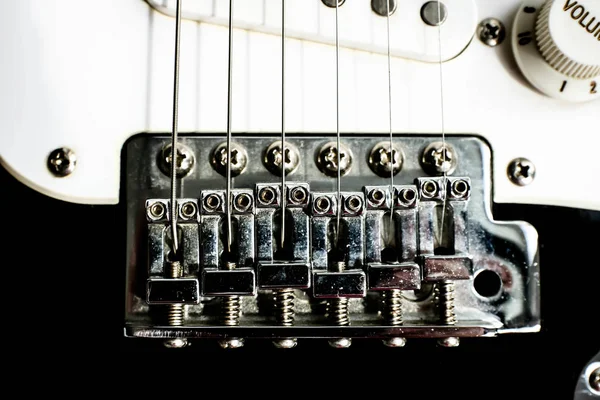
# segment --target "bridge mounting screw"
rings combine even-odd
[[[453,146],[446,142],[438,141],[440,142],[434,142],[427,146],[424,150],[421,157],[421,165],[425,172],[431,175],[436,175],[440,176],[445,174],[450,175],[453,173],[457,166],[458,162],[458,158],[455,150]]]
[[[57,177],[65,177],[69,175],[74,171],[76,166],[77,160],[76,155],[71,149],[64,147],[53,150],[49,155],[47,162],[47,166],[50,172]]]
[[[299,149],[294,145],[286,141],[285,150],[285,154],[284,154],[281,141],[278,141],[271,144],[267,149],[264,156],[263,162],[265,166],[269,171],[278,176],[281,176],[285,165],[285,172],[286,176],[291,174],[296,171],[300,163],[300,156]]]
[[[329,142],[322,146],[317,157],[317,167],[326,175],[332,177],[337,177],[338,166],[340,170],[340,175],[343,176],[349,172],[352,166],[352,151],[342,143],[340,147],[339,160],[339,167],[338,165],[338,151],[336,142]]]
[[[177,143],[177,154],[176,177],[181,178],[186,177],[192,170],[195,164],[195,157],[193,151],[187,146],[181,143]],[[165,175],[170,176],[171,172],[172,157],[171,151],[172,145],[169,143],[163,146],[158,156],[158,164],[159,168]]]
[[[245,171],[248,163],[248,155],[246,149],[238,143],[232,142],[230,151],[231,155],[231,176],[234,177],[238,176]],[[227,176],[228,151],[226,142],[225,142],[218,145],[213,151],[211,159],[211,164],[216,171],[223,176]]]
[[[524,186],[528,185],[532,183],[535,177],[536,169],[534,164],[529,160],[525,158],[516,158],[509,163],[507,171],[509,179],[515,184],[519,186]]]
[[[371,169],[374,173],[381,177],[388,178],[393,170],[393,175],[398,174],[402,168],[404,158],[402,152],[394,145],[390,151],[390,146],[389,142],[380,142],[373,147],[369,156],[368,162]]]
[[[497,46],[503,42],[506,36],[506,30],[502,22],[497,19],[493,18],[487,18],[480,22],[477,32],[479,37],[482,42],[488,46],[493,47]]]

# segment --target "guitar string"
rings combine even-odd
[[[387,58],[388,80],[388,96],[389,130],[389,151],[390,157],[389,161],[390,167],[390,193],[391,197],[390,216],[390,221],[393,220],[394,206],[394,170],[393,166],[394,162],[393,137],[392,118],[392,93],[391,70],[391,62],[390,39],[390,0],[386,0],[387,16],[386,20],[387,36]]]
[[[336,136],[337,142],[336,146],[337,160],[337,201],[338,205],[337,210],[337,216],[335,236],[336,250],[339,250],[338,243],[339,245],[339,237],[341,217],[341,210],[342,206],[341,201],[341,146],[339,106],[339,27],[338,18],[339,0],[336,0],[335,5],[335,34],[336,56]]]
[[[447,157],[445,131],[444,106],[443,74],[442,45],[442,38],[441,3],[439,0],[437,4],[438,12],[438,41],[439,63],[440,100],[441,120],[442,149],[443,181],[444,189],[447,185],[447,173],[446,169]],[[443,202],[439,236],[438,243],[441,244],[443,239],[443,235],[445,215],[447,204],[446,197],[444,195]]]
[[[285,224],[286,202],[286,172],[285,168],[286,164],[286,141],[285,118],[285,0],[282,0],[282,18],[281,45],[282,80],[281,85],[281,141],[282,145],[281,162],[282,169],[281,188],[281,249],[284,249],[285,233]]]
[[[233,0],[229,0],[229,14],[228,37],[228,88],[227,111],[227,141],[226,145],[227,149],[227,159],[226,178],[227,182],[226,193],[226,201],[227,207],[226,211],[227,227],[227,249],[228,255],[231,251],[232,241],[232,202],[233,200],[231,196],[232,186],[233,186],[231,172],[231,152],[232,130],[232,72],[233,32],[232,19],[233,11]]]
[[[175,51],[174,60],[174,78],[173,101],[172,129],[171,154],[171,218],[172,238],[173,250],[175,256],[179,248],[177,229],[177,220],[178,216],[176,199],[177,191],[177,179],[176,175],[177,165],[178,116],[179,84],[180,45],[181,21],[181,6],[182,0],[177,0],[176,11]]]

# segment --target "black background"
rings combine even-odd
[[[208,373],[252,379],[253,385],[269,382],[269,393],[294,394],[336,393],[341,399],[345,391],[380,396],[389,391],[396,397],[413,392],[426,399],[439,392],[438,398],[487,398],[491,397],[572,399],[578,374],[600,348],[600,335],[598,327],[600,267],[596,254],[599,243],[600,213],[563,208],[514,205],[494,206],[495,219],[526,220],[539,229],[541,249],[542,333],[507,335],[496,338],[464,339],[457,349],[438,348],[434,341],[412,339],[404,349],[388,349],[377,340],[355,340],[351,349],[342,350],[330,349],[325,340],[304,340],[293,350],[275,350],[269,341],[249,340],[243,349],[222,351],[213,340],[198,341],[184,351],[163,349],[159,341],[123,338],[123,319],[125,276],[125,217],[123,207],[76,205],[48,198],[26,187],[0,167],[1,207],[4,212],[4,285],[4,326],[10,326],[15,347],[23,350],[19,361],[33,364],[57,360],[85,370],[87,364],[98,364],[89,355],[98,351],[111,356],[107,359],[109,371],[117,368],[127,375],[136,371],[151,377],[163,376],[167,382],[174,369],[183,376],[198,376],[200,385],[211,385],[205,379]],[[131,385],[152,386],[154,380],[130,380]]]

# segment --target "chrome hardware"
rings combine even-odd
[[[435,142],[430,144],[423,150],[421,158],[421,165],[424,171],[430,175],[441,175],[445,174],[450,175],[453,173],[457,166],[458,161],[456,152],[452,145],[448,143],[439,142]]]
[[[331,8],[336,8],[336,0],[322,0],[322,3],[328,7]],[[337,0],[337,6],[340,7],[345,3],[345,0]]]
[[[177,154],[176,158],[177,162],[176,169],[176,176],[179,178],[183,178],[190,174],[195,164],[195,158],[194,154],[190,148],[182,143],[177,143]],[[172,144],[170,143],[163,146],[158,155],[158,165],[160,169],[165,175],[169,176],[171,175],[172,153]]]
[[[50,153],[47,160],[47,166],[50,172],[57,177],[65,177],[69,175],[74,171],[76,166],[77,160],[76,154],[70,149],[63,147],[55,150]]]
[[[421,11],[421,17],[423,21],[428,25],[433,26],[439,26],[443,24],[447,18],[448,12],[447,8],[443,2],[437,1],[429,1],[422,6]]]
[[[283,154],[281,140],[273,143],[266,149],[264,158],[262,159],[265,166],[269,171],[278,176],[281,176],[284,165],[285,167],[286,175],[291,175],[296,171],[300,163],[300,153],[298,148],[293,144],[287,141],[285,147],[285,154]]]
[[[536,171],[535,165],[529,160],[524,158],[518,158],[511,161],[508,166],[507,172],[510,179],[513,183],[519,186],[524,186],[528,185],[532,183],[535,177]]]
[[[248,155],[246,149],[236,142],[232,142],[231,147],[231,176],[234,177],[238,176],[245,171],[248,163]],[[228,156],[227,143],[225,142],[219,144],[213,151],[211,159],[211,164],[216,171],[223,176],[227,175]]]
[[[497,19],[493,18],[487,18],[480,22],[477,31],[478,36],[482,42],[488,46],[493,47],[497,46],[502,43],[505,39],[506,35],[506,30],[502,22]]]
[[[336,142],[328,142],[320,148],[316,162],[319,169],[326,175],[332,177],[336,177],[339,168],[341,176],[346,175],[352,167],[353,159],[353,155],[350,149],[344,144],[340,144],[339,165],[338,167],[338,151]]]

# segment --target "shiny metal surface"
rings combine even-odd
[[[374,173],[382,177],[390,177],[391,174],[396,175],[401,171],[404,158],[403,152],[394,145],[391,151],[389,142],[380,142],[372,149],[369,158],[369,165]]]
[[[530,184],[534,181],[535,177],[536,171],[535,165],[529,160],[524,158],[518,158],[511,161],[508,166],[507,171],[508,176],[511,181],[515,184],[519,186],[525,186]]]
[[[269,146],[264,153],[263,162],[266,168],[275,175],[281,176],[284,168],[285,168],[286,176],[294,173],[297,169],[301,161],[300,152],[298,148],[292,144],[285,142],[285,153],[282,146],[282,141],[276,141]]]
[[[252,260],[243,263],[234,244],[234,261],[241,266],[232,271],[225,270],[223,221],[225,212],[224,181],[221,175],[209,166],[213,149],[223,141],[219,136],[183,135],[182,140],[195,154],[198,166],[181,187],[180,208],[191,202],[198,208],[179,209],[180,216],[190,216],[181,225],[181,236],[185,236],[185,225],[197,226],[198,264],[183,262],[186,278],[201,278],[206,272],[240,273],[249,282],[250,271],[260,281],[260,264],[301,265],[303,275],[309,268],[312,288],[296,290],[294,326],[278,326],[270,311],[261,304],[265,291],[239,299],[239,308],[243,315],[238,326],[219,326],[221,300],[207,295],[200,281],[200,305],[191,305],[184,326],[168,327],[151,318],[146,301],[145,285],[134,284],[151,276],[164,277],[165,261],[170,249],[163,244],[169,218],[168,179],[157,166],[155,156],[165,144],[167,137],[146,135],[130,139],[124,154],[126,180],[123,184],[127,208],[128,276],[126,332],[129,337],[192,338],[212,337],[221,339],[262,337],[270,340],[307,337],[342,338],[371,337],[386,340],[415,337],[450,338],[497,335],[503,332],[526,332],[539,330],[537,235],[530,225],[518,222],[495,222],[490,219],[490,150],[481,140],[469,137],[447,137],[459,160],[454,176],[424,178],[420,163],[422,150],[432,143],[428,136],[394,136],[394,143],[403,149],[406,155],[402,172],[395,177],[394,194],[389,193],[389,180],[372,173],[367,161],[371,150],[383,137],[374,135],[344,137],[344,144],[355,153],[355,162],[343,181],[341,248],[349,267],[342,273],[330,271],[330,262],[338,256],[333,250],[332,229],[338,208],[335,179],[322,173],[313,159],[332,136],[289,135],[287,141],[301,149],[302,160],[294,176],[295,182],[286,182],[288,201],[286,226],[296,235],[282,251],[278,247],[278,214],[281,197],[280,179],[267,170],[259,159],[248,162],[245,173],[237,177],[235,182],[240,194],[251,196],[251,205],[234,212],[234,240]],[[422,285],[424,296],[413,296],[412,289],[402,293],[402,325],[392,326],[378,314],[377,295],[349,299],[347,306],[351,326],[333,326],[313,302],[312,290],[337,296],[347,291],[362,296],[377,278],[382,291],[397,288],[402,280]],[[451,264],[461,257],[470,257],[472,264],[468,279],[454,281],[455,325],[443,325],[429,288],[431,284],[422,282],[416,269],[425,266],[423,255],[431,257],[429,263]],[[487,297],[473,289],[474,275],[487,270],[495,271],[502,281],[499,295]],[[277,135],[240,135],[235,138],[251,155],[259,155],[277,139]],[[389,275],[371,276],[369,263],[393,267]],[[444,235],[439,238],[439,205],[447,202]],[[240,283],[227,275],[224,286],[228,288]],[[379,237],[378,247],[370,244],[370,237]],[[394,206],[393,218],[387,213],[393,200]],[[344,283],[334,274],[346,274]],[[212,292],[232,294],[218,288]],[[254,218],[251,223],[237,217]],[[161,203],[153,209],[153,202]]]
[[[371,0],[371,9],[377,14],[383,17],[389,16],[393,15],[396,10],[397,6],[397,0]]]
[[[600,398],[600,351],[584,366],[583,370],[579,376],[575,389],[574,400],[591,400]]]
[[[214,149],[211,159],[211,163],[214,169],[220,174],[225,177],[227,176],[228,166],[230,166],[230,173],[231,177],[236,177],[245,172],[248,161],[248,154],[245,148],[238,143],[232,141],[230,150],[231,158],[231,162],[228,164],[228,157],[229,153],[226,141],[217,145]]]
[[[344,144],[339,145],[335,142],[328,142],[323,145],[319,151],[316,161],[317,165],[323,174],[332,177],[338,177],[338,171],[341,176],[344,176],[350,172],[353,162],[353,152]],[[340,149],[338,154],[338,148]]]
[[[448,14],[448,10],[444,3],[440,1],[429,1],[422,6],[421,11],[421,17],[423,21],[428,25],[433,26],[438,26],[442,25],[445,21]]]
[[[430,175],[451,175],[457,167],[458,161],[458,156],[452,145],[446,142],[440,142],[434,142],[427,145],[422,152],[421,161],[421,165],[424,171]]]
[[[74,172],[77,162],[77,157],[74,151],[66,147],[62,147],[54,150],[49,154],[47,161],[47,166],[49,170],[54,176],[59,177],[65,177],[69,175]]]
[[[477,35],[482,42],[487,45],[491,47],[497,46],[505,40],[506,36],[506,29],[501,21],[495,18],[487,18],[480,22],[477,31]]]

